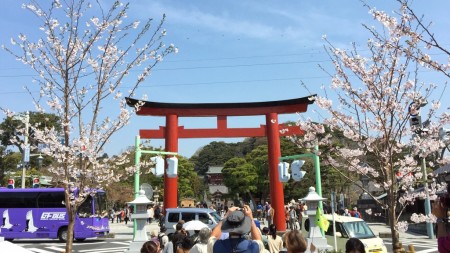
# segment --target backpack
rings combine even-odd
[[[162,240],[165,235],[165,233],[159,233],[158,236],[158,240],[161,248],[163,248],[166,246],[163,244],[163,240]]]

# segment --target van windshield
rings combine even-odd
[[[216,212],[211,212],[210,214],[216,222],[217,223],[221,220],[220,215]]]
[[[357,239],[371,238],[375,237],[375,236],[373,232],[369,227],[366,222],[362,221],[357,221],[353,222],[346,222],[342,223],[343,226],[350,238],[359,238]]]

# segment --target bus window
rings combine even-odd
[[[78,209],[78,214],[80,218],[85,218],[90,217],[93,215],[92,211],[92,206],[93,198],[90,196],[88,196],[86,200],[82,203]]]
[[[63,208],[65,207],[64,202],[64,192],[46,192],[44,193],[40,193],[37,199],[37,207],[40,208]]]
[[[2,192],[0,195],[0,207],[7,208],[36,208],[36,201],[38,194],[37,192],[15,192],[12,194],[6,191],[7,192]],[[11,196],[13,195],[14,197]]]
[[[94,205],[95,213],[100,215],[101,214],[106,214],[107,209],[106,204],[106,196],[105,192],[97,192],[97,193],[94,198],[95,200]]]

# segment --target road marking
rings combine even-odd
[[[109,252],[114,251],[121,250],[122,253],[125,249],[128,249],[128,247],[115,247],[113,248],[104,248],[96,249],[80,250],[77,252],[100,252],[98,253],[103,252]]]
[[[44,247],[47,249],[55,250],[59,252],[64,252],[65,250],[65,248],[62,248],[54,246],[49,246],[51,247]]]
[[[41,249],[35,248],[27,248],[27,250],[29,250],[33,252],[40,253],[54,253],[53,251],[49,251]]]
[[[427,253],[434,252],[438,252],[437,249],[426,249],[428,250],[414,251],[417,253]]]
[[[130,242],[111,242],[111,243],[123,245],[130,245]]]

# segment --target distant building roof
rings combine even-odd
[[[449,173],[450,171],[450,164],[448,164],[444,166],[438,169],[437,169],[434,171],[433,172],[434,175],[437,175],[445,173]]]
[[[218,192],[222,192],[220,193],[224,194],[228,193],[228,188],[224,185],[210,185],[209,187],[209,191],[212,195],[213,194],[218,191]]]
[[[208,168],[208,172],[207,170],[206,174],[220,174],[222,173],[222,169],[225,167],[221,166],[209,166]]]

